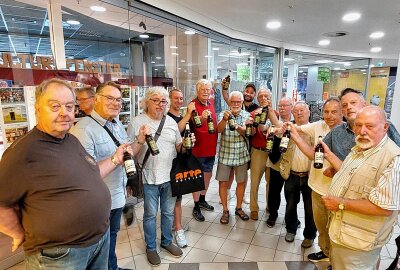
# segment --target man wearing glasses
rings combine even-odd
[[[85,115],[90,115],[94,108],[95,98],[95,92],[93,88],[87,87],[89,88],[79,88],[75,90],[76,94],[76,100],[79,107],[79,110],[85,113]]]
[[[128,143],[128,136],[122,124],[117,118],[121,108],[122,100],[120,86],[113,82],[109,81],[99,85],[96,90],[94,109],[90,115],[82,119],[71,129],[71,133],[77,137],[87,152],[99,163],[113,155],[117,147],[110,135],[106,132],[105,127],[109,129],[114,136],[121,144]],[[109,270],[122,269],[117,267],[117,258],[115,252],[117,234],[120,228],[120,221],[127,194],[125,187],[127,181],[127,177],[124,169],[114,157],[111,160],[117,168],[103,179],[109,189],[112,201],[110,217],[110,233]],[[142,128],[137,140],[143,142],[145,141],[144,129]],[[139,148],[138,142],[132,144],[133,153],[136,154]]]

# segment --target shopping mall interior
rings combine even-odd
[[[102,82],[111,80],[123,85],[127,92],[119,119],[126,126],[132,117],[143,112],[139,104],[149,86],[163,86],[168,90],[175,87],[181,89],[184,95],[185,104],[195,96],[195,84],[200,78],[209,79],[215,91],[221,91],[221,82],[228,74],[232,78],[230,89],[242,91],[246,83],[254,83],[257,88],[270,88],[275,109],[280,97],[288,97],[295,101],[303,100],[311,107],[311,121],[320,120],[323,101],[339,94],[342,89],[350,87],[361,91],[367,102],[381,107],[396,127],[400,129],[400,86],[399,82],[400,4],[398,0],[377,1],[367,0],[341,1],[258,0],[242,1],[114,0],[1,0],[0,8],[0,154],[17,139],[25,134],[36,125],[34,106],[34,88],[44,80],[55,77],[70,81],[76,87],[95,87]],[[301,247],[303,237],[300,228],[293,243],[287,243],[284,238],[286,232],[284,218],[286,202],[282,201],[276,226],[270,229],[265,223],[268,217],[265,199],[265,179],[260,186],[260,219],[245,222],[236,217],[227,225],[218,224],[223,209],[219,203],[218,184],[213,178],[207,197],[216,210],[205,214],[206,222],[197,222],[192,216],[193,200],[186,194],[183,199],[183,223],[190,225],[187,234],[188,244],[179,260],[161,251],[162,263],[157,269],[326,269],[328,263],[310,263],[306,255],[319,250],[317,242],[308,250]],[[142,221],[143,215],[143,203],[136,203],[136,221],[130,226],[126,226],[123,219],[118,237],[117,254],[120,266],[133,269],[152,269],[146,260]],[[23,269],[23,249],[11,253],[11,239],[0,234],[0,269]],[[396,225],[391,240],[382,248],[380,269],[386,269],[396,255],[395,238],[400,235],[400,227]],[[298,211],[302,229],[304,225],[303,206],[300,202]],[[222,110],[228,107],[222,99],[219,105]],[[232,209],[235,205],[235,197],[229,201]],[[244,210],[249,212],[249,205],[245,203]]]

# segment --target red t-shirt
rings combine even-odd
[[[199,116],[201,116],[204,110],[211,110],[211,116],[214,122],[215,133],[209,135],[208,131],[207,122],[203,122],[201,128],[195,128],[191,122],[192,130],[195,134],[196,140],[195,144],[192,150],[193,155],[196,157],[214,157],[216,154],[216,150],[218,134],[217,127],[217,120],[215,111],[214,106],[214,99],[209,99],[206,105],[202,104],[197,98],[191,101],[195,103],[196,110]]]
[[[266,136],[256,128],[256,132],[252,137],[251,143],[252,147],[260,148],[265,149],[266,147]],[[254,112],[253,110],[250,114],[253,119],[254,119],[255,110]]]

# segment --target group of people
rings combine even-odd
[[[175,257],[183,256],[182,248],[186,247],[185,227],[182,223],[182,197],[172,197],[170,181],[172,162],[178,151],[186,151],[181,141],[186,122],[190,124],[194,145],[191,151],[201,164],[204,175],[205,190],[193,193],[193,218],[200,222],[205,220],[203,211],[214,211],[214,207],[205,199],[217,157],[215,178],[219,184],[219,195],[223,210],[220,220],[220,224],[229,224],[231,215],[228,203],[232,181],[236,179],[236,203],[234,214],[243,220],[258,220],[260,211],[258,193],[262,177],[266,180],[266,211],[270,213],[266,222],[268,227],[275,226],[283,188],[287,204],[285,213],[286,241],[293,242],[299,225],[297,206],[302,196],[305,215],[302,247],[310,248],[318,232],[321,251],[307,255],[311,262],[330,261],[334,269],[374,269],[378,266],[381,247],[389,241],[400,208],[399,185],[399,174],[400,137],[396,130],[387,120],[383,110],[375,106],[367,106],[361,92],[350,88],[343,90],[339,98],[330,98],[323,104],[323,119],[309,124],[310,110],[304,101],[293,102],[285,96],[279,100],[277,112],[273,108],[271,93],[268,89],[258,89],[252,84],[247,84],[243,92],[229,91],[225,80],[222,85],[222,96],[229,106],[228,110],[216,114],[211,83],[203,78],[196,83],[196,97],[188,104],[186,113],[182,116],[179,111],[183,105],[183,94],[178,88],[167,92],[163,87],[150,87],[142,101],[143,114],[132,118],[126,132],[118,117],[123,102],[119,85],[112,82],[101,83],[94,92],[88,89],[76,92],[67,82],[52,78],[37,87],[35,106],[38,125],[6,150],[0,163],[0,185],[9,187],[0,191],[0,231],[13,239],[13,250],[24,244],[27,269],[119,269],[115,252],[116,239],[126,198],[132,191],[126,187],[127,178],[123,164],[126,151],[134,158],[143,171],[144,197],[143,227],[148,262],[155,267],[162,262],[157,251],[157,213],[161,211],[161,247]],[[322,170],[314,167],[314,146],[320,142],[319,136],[323,136],[324,161]],[[157,155],[150,155],[146,142],[146,135],[152,135],[160,151]],[[243,211],[242,204],[248,180],[250,183],[250,214]],[[87,116],[74,125],[74,107],[76,101]],[[285,151],[279,150],[283,132],[290,130],[290,139]],[[267,137],[271,131],[274,125],[273,148],[267,150]],[[194,115],[199,116],[200,124],[194,122]],[[214,133],[209,127],[214,124]]]

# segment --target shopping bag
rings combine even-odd
[[[204,174],[200,162],[195,158],[189,150],[188,152],[184,153],[180,153],[178,152],[177,156],[173,161],[172,168],[170,174],[172,192],[172,196],[176,197],[194,192],[200,191],[205,189],[204,180]]]

